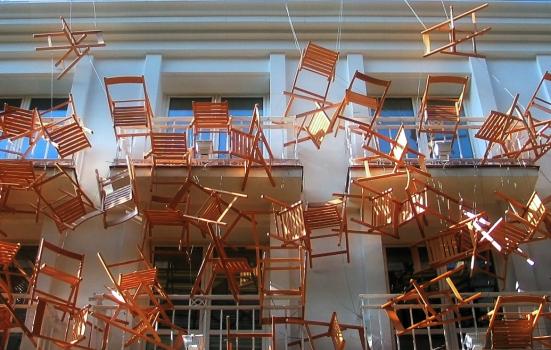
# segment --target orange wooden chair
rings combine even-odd
[[[15,243],[0,241],[0,283],[3,287],[2,288],[7,295],[7,299],[11,302],[13,301],[12,294],[14,291],[14,287],[12,281],[14,276],[23,278],[29,282],[29,278],[20,264],[16,261],[16,256],[21,246],[21,243]]]
[[[373,130],[368,124],[355,120],[344,117],[341,118],[358,124],[360,128],[364,133],[364,143],[362,147],[369,155],[355,159],[356,162],[363,162],[366,173],[366,177],[359,181],[367,181],[389,177],[408,174],[410,171],[427,177],[431,176],[426,167],[425,155],[409,147],[406,133],[403,124],[398,130],[395,139],[390,138]],[[378,163],[391,165],[393,167],[392,171],[384,174],[374,176],[371,172],[370,168],[370,164]],[[389,143],[390,149],[388,154],[379,150],[378,141],[383,141]],[[415,154],[418,165],[416,166],[406,161],[408,154]],[[375,145],[371,144],[374,140]]]
[[[63,349],[79,349],[92,350],[97,348],[94,339],[100,338],[95,333],[103,331],[99,328],[94,326],[92,322],[89,320],[91,312],[91,304],[81,308],[76,308],[62,303],[58,303],[52,300],[46,300],[39,298],[33,323],[32,336],[37,340],[41,340],[41,346],[44,346],[44,342],[48,342],[57,346]],[[65,322],[58,322],[64,315],[69,316]]]
[[[428,134],[432,137],[435,134],[439,134],[450,135],[452,144],[455,139],[460,121],[460,117],[463,106],[464,97],[468,81],[468,77],[449,76],[430,76],[429,74],[426,84],[420,107],[418,113],[418,134],[423,132]],[[448,97],[433,96],[433,90],[442,86],[453,86],[460,91],[456,96]]]
[[[398,239],[400,238],[399,229],[411,221],[416,219],[422,233],[423,224],[421,220],[424,213],[423,205],[426,201],[425,193],[421,191],[413,193],[406,198],[401,199],[396,196],[394,189],[390,188],[381,192],[373,188],[366,183],[354,179],[352,184],[361,187],[361,195],[348,194],[345,196],[349,199],[356,199],[360,200],[361,209],[359,218],[351,217],[350,220],[363,226],[367,227],[367,231],[359,230],[352,230],[353,233],[382,235]]]
[[[42,239],[39,248],[29,286],[30,302],[32,304],[37,303],[39,299],[48,300],[65,305],[70,309],[76,309],[76,305],[81,281],[84,261],[84,255],[73,252],[59,247]],[[59,283],[64,289],[55,288],[55,293],[49,290],[47,284]]]
[[[136,217],[139,215],[139,200],[134,166],[129,157],[126,158],[127,168],[109,177],[105,178],[100,176],[96,168],[96,176],[101,203],[101,211],[103,215],[103,220],[104,228],[111,227],[123,223]]]
[[[386,97],[391,84],[391,80],[383,80],[372,77],[358,71],[356,71],[352,79],[343,99],[339,105],[332,118],[332,121],[338,121],[338,119],[344,116],[345,109],[351,104],[354,104],[368,109],[370,120],[368,126],[367,125],[368,130],[374,130],[374,127],[382,111]],[[358,83],[362,87],[358,92]]]
[[[349,264],[350,258],[346,209],[346,202],[341,198],[322,203],[309,203],[303,213],[306,232],[311,245],[313,240],[328,239],[333,239],[338,238],[338,243],[339,250],[331,251],[325,251],[317,253],[312,252],[309,256],[310,268],[314,258],[336,255],[345,254]],[[331,232],[327,232],[315,233],[316,231],[329,229]],[[342,241],[344,235],[344,247],[342,247]]]
[[[488,142],[482,162],[483,165],[488,159],[501,159],[506,158],[515,159],[521,156],[520,152],[522,145],[526,142],[527,136],[527,131],[523,122],[523,117],[518,102],[519,95],[517,94],[514,99],[510,108],[507,113],[503,113],[496,111],[491,111],[489,115],[475,135],[475,137]],[[496,145],[500,147],[500,151],[491,158],[490,155]]]
[[[118,141],[122,138],[143,136],[147,137],[151,132],[153,113],[147,91],[144,76],[119,76],[115,77],[104,77],[106,93],[113,124],[115,135]],[[117,97],[123,95],[118,91],[114,91],[121,85],[124,87],[130,87],[135,90],[138,89],[139,93],[131,98]]]
[[[193,148],[188,148],[187,143],[187,133],[173,133],[151,132],[150,136],[151,144],[151,151],[145,156],[152,158],[152,164],[150,176],[151,180],[151,185],[150,190],[153,191],[153,186],[157,184],[161,185],[166,183],[157,178],[157,171],[159,167],[185,167],[189,173],[191,170],[191,164],[193,156]]]
[[[191,297],[198,295],[210,294],[215,278],[222,275],[226,277],[230,291],[235,301],[239,302],[240,290],[239,285],[236,280],[236,276],[247,275],[251,275],[253,271],[248,262],[245,258],[229,258],[226,251],[226,239],[231,233],[240,219],[248,216],[235,207],[234,205],[238,199],[248,197],[243,194],[211,189],[199,185],[195,183],[193,184],[208,196],[197,211],[193,216],[187,216],[191,223],[199,229],[204,235],[208,237],[210,242],[191,292]],[[210,279],[205,288],[202,288],[202,281],[210,268]],[[229,219],[228,215],[231,211],[235,212],[234,218],[229,224],[223,220]],[[222,198],[223,195],[231,197],[229,202]],[[227,226],[226,231],[222,234],[221,228]]]
[[[22,159],[18,160],[12,159],[0,159],[0,210],[8,212],[15,212],[36,214],[36,210],[28,210],[12,207],[8,204],[8,200],[12,192],[15,191],[34,192],[34,185],[39,182],[44,178],[45,174],[36,172],[32,161]]]
[[[305,222],[303,205],[302,201],[297,202],[292,204],[288,204],[271,197],[262,195],[261,197],[272,203],[274,210],[273,210],[276,232],[268,234],[272,237],[280,241],[283,246],[303,246],[311,255],[311,248]]]
[[[323,139],[332,131],[334,123],[328,114],[329,110],[334,108],[334,105],[330,105],[326,107],[320,107],[317,103],[318,108],[308,112],[297,115],[296,118],[302,118],[302,122],[300,126],[297,127],[298,131],[296,137],[296,139],[288,141],[284,143],[284,147],[295,145],[306,141],[311,140],[317,149],[320,149]],[[306,136],[301,137],[302,132],[306,132]]]
[[[290,92],[285,91],[284,94],[290,97],[284,115],[285,117],[289,116],[293,104],[296,98],[312,102],[321,108],[328,105],[327,97],[330,86],[335,76],[336,65],[339,57],[339,53],[322,47],[309,42],[302,54],[300,62],[298,66],[293,85]],[[315,86],[320,86],[321,88],[314,90],[308,87],[308,83],[300,80],[307,80],[318,82]],[[307,114],[311,111],[304,113],[302,114]]]
[[[33,38],[46,38],[49,46],[37,47],[35,51],[64,51],[63,55],[55,62],[55,67],[61,65],[64,67],[62,71],[57,77],[58,81],[61,78],[86,55],[90,52],[91,48],[103,47],[105,44],[102,31],[98,30],[73,31],[70,25],[69,26],[62,15],[61,18],[62,28],[60,32],[54,32],[33,34]],[[64,63],[69,60],[68,64]]]
[[[90,198],[84,192],[80,186],[78,178],[74,178],[64,169],[56,163],[57,174],[48,177],[33,186],[39,198],[39,202],[36,206],[37,210],[54,221],[60,234],[68,230],[73,230],[81,224],[90,219],[101,214],[100,210],[96,208]]]
[[[192,130],[194,139],[194,142],[198,140],[201,133],[224,133],[229,134],[231,127],[231,117],[229,116],[228,101],[216,102],[200,102],[192,101],[193,119],[189,126]]]
[[[398,336],[406,334],[416,329],[438,326],[446,324],[458,322],[469,318],[461,315],[460,309],[471,304],[482,295],[480,292],[466,298],[461,295],[451,278],[452,275],[464,269],[464,265],[446,272],[422,284],[417,283],[415,280],[411,280],[411,285],[412,289],[401,295],[393,298],[381,306],[386,312]],[[421,309],[425,315],[424,319],[417,321],[412,320],[410,326],[405,326],[400,319],[396,310],[396,306],[404,303],[413,305],[413,307]],[[430,292],[430,288],[441,283],[446,283],[448,289],[441,289],[436,292]],[[436,308],[430,300],[436,298],[441,298],[443,306]]]
[[[269,324],[271,321],[272,314],[296,314],[298,318],[303,318],[305,310],[306,300],[306,288],[307,270],[306,253],[305,249],[300,246],[269,246],[263,253],[260,262],[260,269],[259,292],[262,324]]]
[[[486,335],[486,340],[492,349],[520,349],[533,348],[533,332],[542,313],[547,302],[547,297],[543,296],[519,295],[511,296],[498,296],[493,310],[488,313],[490,319]],[[530,311],[525,310],[530,307]]]
[[[491,27],[485,27],[480,30],[477,26],[477,20],[476,16],[477,12],[487,7],[487,3],[455,16],[454,17],[453,6],[450,6],[450,18],[445,21],[428,28],[421,32],[423,43],[425,47],[425,52],[423,57],[427,57],[439,53],[454,55],[476,57],[485,57],[478,53],[476,38],[491,30]],[[446,33],[448,36],[448,43],[437,48],[433,49],[431,45],[431,35],[437,35],[440,33]],[[472,51],[464,51],[458,46],[470,40],[472,43]],[[463,28],[464,24],[461,20],[470,18],[471,20],[472,28],[466,29]]]
[[[60,158],[65,158],[85,149],[90,148],[91,144],[86,135],[86,132],[91,132],[90,130],[82,126],[80,119],[77,115],[72,93],[67,101],[48,110],[39,113],[39,120],[43,131],[48,140],[58,151]],[[50,122],[45,121],[43,116],[53,111],[67,107],[68,111],[68,117],[63,118]]]
[[[246,186],[250,170],[254,163],[263,167],[269,180],[271,185],[275,187],[275,182],[272,176],[271,169],[271,163],[274,158],[269,144],[263,132],[259,117],[258,105],[254,106],[248,133],[235,128],[230,128],[230,155],[244,160],[245,175],[244,176],[241,190],[244,191]],[[263,155],[265,150],[268,155],[267,161]]]
[[[179,349],[183,342],[183,335],[185,331],[173,324],[167,312],[174,309],[174,305],[158,281],[156,268],[151,266],[138,248],[139,255],[137,259],[108,264],[98,251],[98,257],[112,284],[110,292],[103,295],[105,299],[115,303],[116,308],[111,316],[98,312],[93,312],[93,316],[106,323],[106,327],[113,326],[130,335],[124,346],[129,346],[141,340],[163,349]],[[158,324],[167,327],[172,332],[177,332],[175,343],[170,345],[163,342],[157,328]],[[130,324],[119,317],[122,312],[126,312],[134,317],[134,322]],[[103,350],[108,346],[107,332],[104,333]],[[116,279],[115,270],[121,271]]]
[[[42,132],[39,121],[39,113],[36,108],[31,110],[15,107],[5,103],[3,112],[0,112],[0,140],[8,140],[12,142],[25,138],[28,138],[28,145],[27,149],[21,152],[15,150],[5,149],[0,150],[2,152],[15,155],[25,159],[32,151],[36,143],[40,138]]]
[[[36,348],[38,345],[31,332],[26,326],[24,321],[20,319],[14,307],[13,301],[3,295],[8,294],[0,282],[0,349],[6,349],[10,336],[11,329],[20,329],[25,336],[31,341],[32,345]]]
[[[304,320],[304,325],[307,330],[308,338],[303,341],[310,341],[312,349],[318,349],[315,345],[314,340],[322,338],[330,338],[332,345],[335,350],[339,350],[350,349],[344,337],[344,332],[348,330],[357,332],[360,340],[362,350],[368,350],[369,346],[365,340],[365,332],[362,326],[339,323],[336,312],[333,312],[329,322],[325,322],[309,320]],[[311,329],[313,327],[327,327],[327,331],[313,335]],[[302,340],[298,340],[287,344],[290,346],[301,344]]]
[[[530,136],[526,144],[522,147],[521,152],[533,152],[534,161],[537,161],[551,149],[551,120],[547,118],[551,116],[551,101],[547,100],[542,92],[545,84],[551,84],[551,73],[546,71],[540,82],[526,107],[526,110],[524,114],[524,122],[527,130]],[[546,117],[546,119],[541,119],[542,117]]]
[[[520,228],[524,228],[527,234],[526,241],[532,241],[551,237],[551,233],[547,229],[547,225],[551,223],[551,215],[538,195],[535,191],[531,195],[526,204],[520,203],[515,199],[503,193],[496,191],[496,195],[507,202],[509,211],[509,224],[515,224]]]

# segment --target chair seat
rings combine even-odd
[[[143,106],[131,106],[127,107],[115,107],[113,111],[113,115],[114,123],[115,127],[148,127],[148,114],[147,109]]]
[[[54,206],[54,211],[55,213],[63,224],[71,225],[75,224],[78,220],[86,215],[86,209],[83,202],[81,197],[69,197],[69,199],[61,203]]]
[[[157,270],[154,268],[152,268],[121,275],[120,274],[119,282],[119,286],[121,290],[126,291],[136,289],[141,286],[151,286],[156,283],[156,274]]]
[[[153,210],[149,209],[144,211],[146,217],[149,224],[153,226],[159,225],[174,226],[181,226],[189,222],[183,217],[181,212],[177,210],[164,209],[158,210]]]
[[[225,258],[224,261],[226,265],[227,270],[231,273],[235,274],[245,272],[252,272],[253,269],[245,258]],[[221,274],[225,273],[223,267],[222,262],[219,258],[215,258],[210,261],[214,263],[213,269],[215,274]]]
[[[40,273],[50,276],[55,279],[66,283],[73,286],[77,285],[80,281],[80,278],[78,277],[57,269],[48,265],[43,264],[40,269]]]
[[[113,208],[121,204],[125,203],[133,199],[132,189],[132,185],[127,185],[114,190],[106,195],[104,201],[102,205],[104,210],[108,210]]]
[[[61,158],[64,158],[87,148],[92,147],[82,128],[76,122],[56,128],[52,131],[49,131],[49,139],[55,144]]]

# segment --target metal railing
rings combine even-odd
[[[386,314],[381,305],[399,294],[360,294],[362,312],[367,340],[373,350],[382,349],[409,349],[420,350],[428,348],[433,349],[444,348],[449,350],[458,349],[481,349],[485,346],[488,320],[486,314],[494,308],[495,301],[499,295],[503,296],[512,295],[530,295],[549,296],[551,292],[525,292],[521,293],[509,292],[483,292],[481,298],[474,303],[461,306],[462,313],[471,317],[466,321],[451,323],[442,327],[418,329],[413,330],[407,335],[397,336]],[[532,336],[551,335],[551,320],[541,317]],[[423,313],[420,304],[401,304],[396,306],[396,310],[405,310],[410,322],[414,321],[416,312]],[[508,306],[508,311],[534,311],[534,306],[528,307],[524,304]],[[535,341],[534,349],[544,349],[545,347]],[[548,303],[544,312],[551,312],[551,304]],[[443,305],[433,304],[436,309]],[[465,293],[465,298],[473,294]],[[403,325],[407,328],[412,323]],[[511,310],[512,306],[517,310]]]

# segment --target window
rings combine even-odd
[[[194,247],[189,251],[181,251],[176,247],[154,247],[154,264],[157,268],[159,282],[167,294],[175,294],[186,295],[190,293],[202,262],[203,256],[203,249],[200,247]],[[178,326],[187,329],[199,329],[199,310],[193,310],[190,315],[187,310],[176,310],[174,316],[174,323]],[[173,300],[174,305],[188,304],[188,300]]]
[[[391,124],[395,125],[399,125],[399,122],[385,122],[385,117],[415,117],[413,106],[411,98],[386,98],[379,120],[380,125],[387,125]],[[408,146],[416,151],[418,148],[417,136],[415,127],[405,129],[408,142]],[[398,129],[387,129],[379,128],[378,132],[393,139],[397,136]],[[390,151],[390,144],[383,140],[379,140],[379,146],[381,151],[388,154]],[[413,118],[412,122],[402,123],[406,126],[415,126],[415,121]],[[407,156],[413,156],[412,154]]]
[[[211,97],[171,97],[169,103],[168,117],[186,117],[190,118],[193,116],[192,105],[193,101],[201,102],[220,101],[228,101],[230,117],[250,117],[255,104],[259,104],[259,109],[260,115],[262,115],[263,105],[263,97],[225,97],[213,96]],[[228,135],[225,133],[201,133],[198,139],[202,141],[213,140],[213,146],[215,150],[224,152],[228,150]],[[249,122],[236,120],[232,122],[233,127],[244,128],[248,127]],[[181,131],[182,126],[188,125],[188,122],[178,121],[174,121],[171,125],[178,126]],[[188,134],[188,142],[192,145],[193,136]],[[219,158],[224,158],[226,154],[219,154]],[[175,132],[179,129],[176,128],[168,131]]]

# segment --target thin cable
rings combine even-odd
[[[423,22],[417,14],[413,8],[408,1],[409,0],[404,0],[404,1],[410,9],[420,23],[424,28],[425,29],[427,29],[426,25]]]
[[[511,97],[514,99],[515,97],[508,88],[504,86],[502,82],[493,74],[491,74],[492,77],[510,96]],[[523,110],[527,110],[526,109],[520,102],[521,101],[517,101],[517,103]]]
[[[72,0],[69,0],[69,27],[72,31]]]
[[[97,28],[97,17],[96,10],[95,1],[92,2],[93,6],[94,22],[94,27]]]
[[[336,51],[339,52],[340,50],[341,43],[342,29],[343,16],[344,0],[341,0],[340,2],[339,17],[338,30],[336,46]]]
[[[100,86],[100,89],[105,93],[103,94],[108,98],[107,94],[104,88],[103,83],[97,71],[90,55],[88,55],[90,65],[92,66],[93,71],[94,71]]]
[[[288,17],[288,19],[291,29],[295,42],[295,44],[300,54],[302,55],[302,51],[299,43],[298,38],[295,31],[288,6],[288,4],[286,1],[285,7]]]
[[[442,5],[445,15],[447,19],[451,19],[450,18],[448,15],[445,5],[443,0],[441,0]]]

